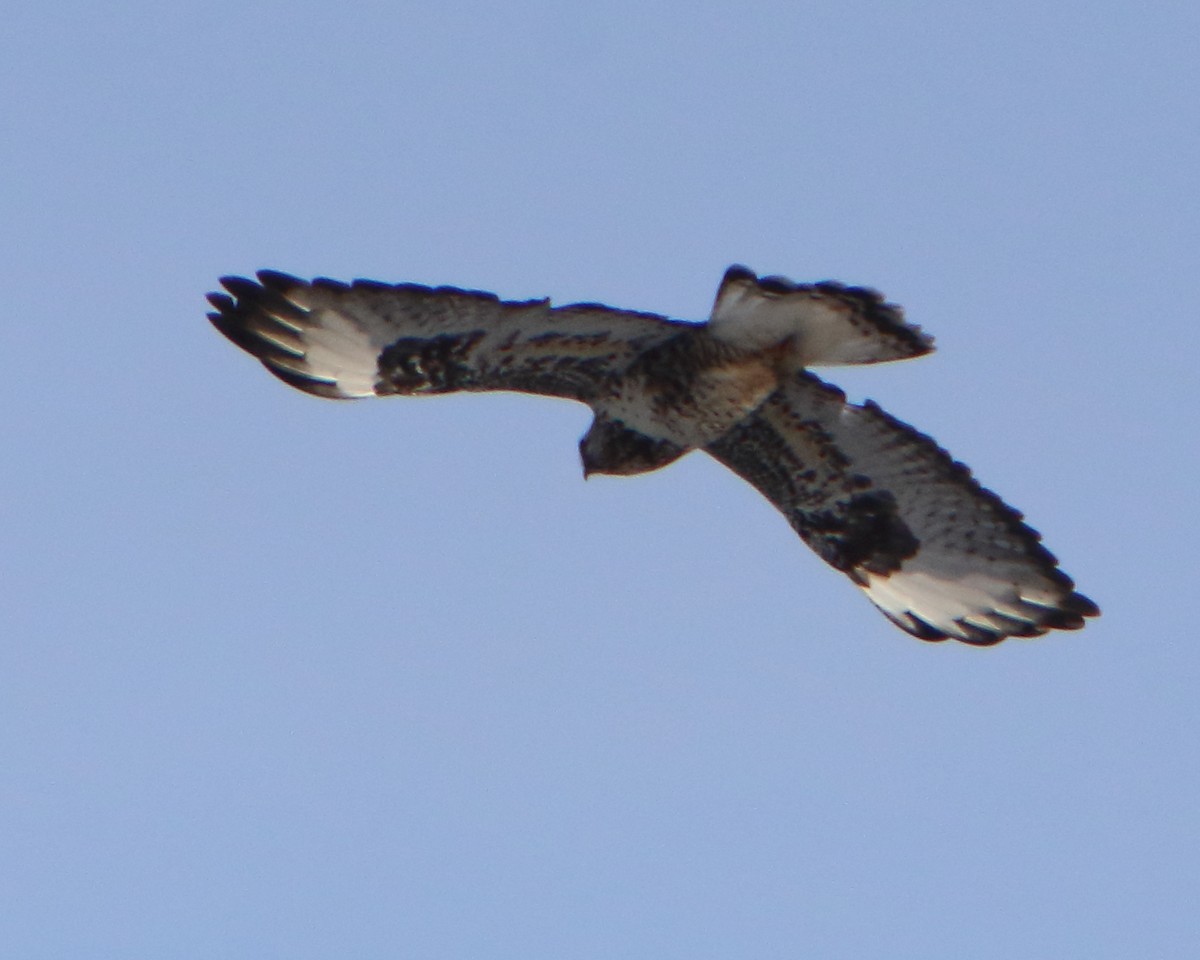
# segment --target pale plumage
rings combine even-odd
[[[932,341],[874,291],[832,283],[796,284],[733,266],[724,277],[709,323],[695,324],[588,303],[553,308],[547,300],[507,302],[485,293],[405,284],[309,282],[266,270],[255,280],[225,278],[226,293],[210,294],[215,327],[289,385],[331,399],[511,389],[589,403],[596,419],[580,444],[585,473],[637,474],[664,466],[693,449],[703,449],[763,492],[822,559],[847,574],[896,625],[922,639],[991,644],[1010,636],[1036,636],[1050,629],[1076,629],[1099,610],[1080,594],[1018,512],[985,489],[931,440],[869,403],[857,406],[805,369],[810,365],[875,363],[920,356],[932,350]]]

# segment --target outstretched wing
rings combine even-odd
[[[911,634],[926,640],[956,639],[975,644],[992,644],[1010,636],[1034,637],[1052,629],[1075,629],[1100,612],[1090,600],[1075,591],[1073,581],[1057,567],[1057,560],[1041,545],[1039,534],[1022,522],[1022,515],[980,485],[934,441],[869,403],[849,404],[841,391],[803,371],[707,452],[747,480],[775,504],[801,536],[828,563],[850,576],[889,619]]]
[[[347,284],[325,279],[308,282],[274,271],[261,271],[256,281],[232,276],[221,281],[228,293],[210,293],[210,320],[228,339],[260,360],[271,373],[292,386],[319,396],[344,399],[379,395],[492,390],[520,391],[590,401],[640,353],[690,326],[658,315],[617,310],[597,304],[576,304],[553,308],[548,300],[502,301],[492,294],[445,287],[433,288],[412,284],[391,285],[360,280]]]

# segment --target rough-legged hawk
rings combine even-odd
[[[548,300],[502,301],[491,294],[444,287],[300,279],[274,272],[221,280],[228,293],[211,294],[213,325],[285,383],[314,395],[335,398],[506,390],[568,398],[589,404],[596,418],[579,444],[585,473],[631,475],[658,469],[699,448],[736,472],[766,496],[824,561],[848,575],[895,625],[920,638],[983,644],[1080,626],[1099,609],[1079,592],[1021,517],[928,438],[869,402],[858,406],[808,371],[809,366],[872,363],[917,357],[933,350],[931,339],[874,291],[834,283],[796,284],[734,266],[725,274],[709,322],[697,325],[590,303],[552,307]]]

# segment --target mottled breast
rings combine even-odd
[[[713,338],[703,326],[683,332],[640,356],[615,386],[615,395],[602,404],[605,414],[651,436],[668,438],[685,447],[703,447],[721,436],[756,409],[777,389],[779,378],[777,350],[746,351]]]

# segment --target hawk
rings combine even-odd
[[[635,475],[662,468],[692,450],[703,450],[762,492],[825,562],[847,575],[896,626],[926,641],[952,639],[978,645],[1078,628],[1100,611],[1079,592],[1019,513],[985,488],[931,439],[869,402],[859,405],[809,371],[811,366],[876,363],[917,357],[932,351],[932,339],[874,290],[832,282],[796,283],[735,266],[726,271],[708,322],[693,323],[586,302],[554,307],[548,299],[505,301],[488,292],[366,281],[302,280],[273,270],[220,280],[226,292],[210,294],[210,319],[219,331],[288,385],[317,396],[336,399],[496,390],[532,393],[584,402],[595,417],[579,444],[584,474]]]

